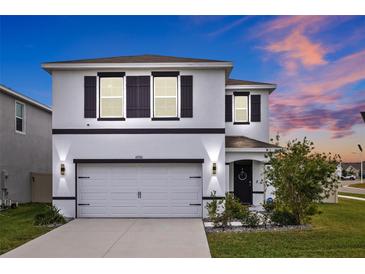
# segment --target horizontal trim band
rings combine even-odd
[[[99,72],[96,74],[100,77],[123,77],[125,76],[125,72]]]
[[[223,196],[209,197],[211,196],[203,196],[202,199],[205,200],[218,200],[225,199],[225,197]]]
[[[250,92],[233,92],[234,96],[249,96],[250,94]]]
[[[54,200],[74,200],[77,198],[70,196],[56,196],[51,198]]]
[[[264,191],[253,191],[252,194],[264,194]]]
[[[237,125],[246,125],[251,123],[249,122],[235,122],[232,124]]]
[[[225,128],[127,128],[105,128],[91,129],[85,128],[87,129],[52,129],[52,134],[225,134]]]
[[[178,117],[162,117],[160,118],[156,117],[152,117],[151,120],[154,121],[177,121],[181,119]]]
[[[97,118],[98,121],[125,121],[125,118]]]
[[[73,162],[76,163],[204,163],[204,159],[74,159]]]

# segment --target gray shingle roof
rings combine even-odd
[[[0,84],[0,92],[1,92],[18,100],[32,105],[39,108],[51,113],[52,111],[51,107],[50,107],[35,100],[25,95],[15,91],[12,89],[2,84]]]
[[[276,85],[271,83],[257,82],[244,80],[232,79],[227,79],[226,81],[226,85]]]
[[[225,143],[226,148],[279,148],[281,147],[268,143],[264,142],[254,139],[243,136],[226,136],[225,139]]]
[[[146,55],[125,56],[109,57],[89,59],[73,60],[65,61],[49,62],[49,64],[58,63],[186,63],[186,62],[190,63],[223,62],[231,62],[229,61],[216,60],[204,59],[191,58],[171,56],[154,55],[144,54]]]

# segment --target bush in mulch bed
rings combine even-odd
[[[310,225],[295,225],[285,226],[271,225],[267,226],[259,225],[260,226],[254,228],[250,227],[242,226],[231,226],[223,228],[221,227],[209,227],[205,226],[205,231],[209,233],[220,232],[253,232],[274,231],[281,231],[302,230],[307,230],[312,228],[312,226]]]
[[[206,205],[209,218],[205,220],[205,227],[207,232],[230,231],[265,231],[270,230],[275,231],[279,230],[306,229],[310,228],[310,225],[300,225],[298,224],[294,215],[288,211],[280,209],[278,209],[273,201],[263,204],[264,211],[260,212],[254,211],[250,211],[248,206],[241,204],[239,200],[229,193],[227,193],[224,200],[220,200],[214,199],[216,193],[212,192],[211,196],[213,200]],[[207,222],[212,222],[209,226]]]

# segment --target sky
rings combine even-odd
[[[282,144],[295,138],[300,139],[306,136],[314,142],[317,151],[336,153],[341,155],[343,161],[359,161],[361,157],[356,144],[361,144],[365,149],[365,124],[361,118],[360,111],[365,111],[365,16],[0,16],[0,83],[43,103],[51,106],[51,76],[39,67],[43,62],[128,55],[154,54],[213,59],[232,61],[235,65],[230,78],[275,83],[279,86],[270,96],[270,131],[272,138],[279,133]]]

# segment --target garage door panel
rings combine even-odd
[[[103,217],[108,216],[108,213],[105,206],[80,206],[78,210],[81,217]]]
[[[134,191],[130,191],[132,192],[112,192],[110,195],[110,199],[113,201],[122,201],[120,202],[127,201],[135,201],[137,198],[137,193]]]
[[[159,191],[145,191],[143,192],[142,193],[142,202],[150,200],[156,200],[163,201],[167,200],[169,193],[167,191],[161,192],[163,191],[157,192]]]
[[[172,202],[177,201],[181,201],[179,200],[186,201],[194,201],[194,202],[202,200],[199,194],[200,193],[194,192],[174,192],[176,193],[171,193],[170,197]]]
[[[104,201],[108,200],[109,196],[108,193],[89,192],[81,192],[83,193],[79,193],[79,201],[90,201],[88,202],[95,201],[100,201],[100,200]]]
[[[78,214],[81,217],[201,217],[202,213],[202,206],[192,206],[189,204],[202,204],[202,169],[201,164],[149,164],[79,164],[78,171],[79,175],[87,177],[78,180],[78,203],[90,204],[90,206],[78,206]]]

